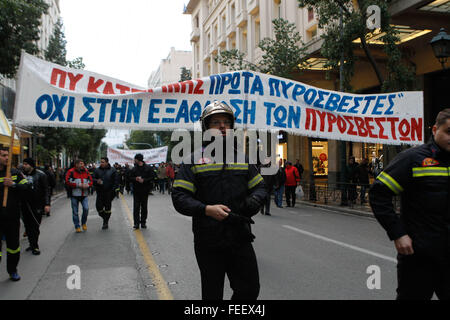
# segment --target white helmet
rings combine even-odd
[[[225,114],[229,115],[232,122],[231,128],[233,129],[234,128],[235,118],[233,110],[229,107],[226,103],[215,100],[204,109],[200,118],[202,128],[202,132],[207,130],[206,124],[207,126],[207,118],[215,114]]]

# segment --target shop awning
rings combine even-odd
[[[3,111],[3,110],[0,109],[0,144],[9,148],[11,136],[11,125],[9,121],[7,119]],[[16,133],[14,134],[13,153],[14,154],[20,154],[20,142],[18,137]]]

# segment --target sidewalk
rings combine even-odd
[[[370,217],[375,218],[370,207],[368,203],[363,205],[359,204],[354,204],[350,206],[342,206],[338,203],[330,203],[325,204],[324,202],[318,201],[300,200],[296,200],[296,204],[297,203],[304,205],[322,208],[327,210],[343,212],[344,213],[362,216]]]

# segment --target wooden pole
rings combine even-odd
[[[15,123],[12,124],[11,132],[11,136],[9,150],[8,162],[6,170],[6,178],[11,178],[11,174],[12,154],[14,140],[15,128]],[[7,204],[8,192],[9,188],[6,186],[4,186],[4,192],[3,203],[3,207],[6,208]]]

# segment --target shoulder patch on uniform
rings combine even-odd
[[[199,160],[197,163],[198,164],[209,164],[213,162],[211,159],[204,157],[200,159]]]
[[[431,166],[439,165],[439,162],[436,160],[432,158],[425,158],[422,162],[422,167],[426,167]]]

